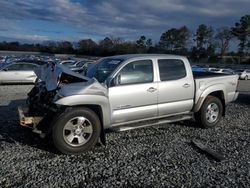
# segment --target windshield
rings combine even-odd
[[[106,58],[101,60],[96,64],[92,67],[87,70],[87,72],[86,76],[90,78],[91,78],[95,77],[100,83],[104,82],[108,77],[116,68],[123,60],[121,59]]]

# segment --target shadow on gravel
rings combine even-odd
[[[240,93],[236,101],[235,102],[235,103],[240,104],[250,105],[250,93]]]
[[[195,151],[201,154],[206,156],[209,160],[215,160],[216,162],[220,162],[225,159],[223,153],[219,151],[215,151],[211,149],[197,140],[193,140],[187,145],[191,146],[194,150]]]
[[[9,104],[4,106],[0,106],[0,144],[3,142],[14,144],[18,143],[22,145],[26,145],[42,150],[55,154],[59,154],[58,153],[54,148],[50,139],[47,138],[43,139],[40,138],[39,135],[32,132],[30,128],[20,127],[19,123],[19,119],[17,109],[17,107],[21,105],[25,105],[25,100],[14,100],[9,103]]]
[[[175,123],[173,123],[175,127],[177,123],[179,125],[180,125],[184,127],[191,128],[200,129],[204,129],[202,128],[201,128],[197,122],[195,120],[191,119],[192,120],[186,120]]]

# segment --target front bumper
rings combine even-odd
[[[33,126],[34,122],[34,118],[32,117],[27,117],[26,115],[28,111],[28,109],[27,108],[23,108],[20,106],[18,106],[18,108],[19,122],[20,126],[27,127],[31,128]]]
[[[18,106],[19,121],[19,125],[22,127],[32,128],[31,129],[36,133],[40,133],[38,134],[42,133],[41,131],[37,129],[37,125],[40,123],[43,118],[44,117],[38,116],[29,116],[28,112],[28,108],[26,107],[24,107]]]

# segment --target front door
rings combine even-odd
[[[111,109],[111,121],[113,125],[123,123],[130,121],[140,120],[155,117],[157,116],[157,94],[158,92],[157,83],[154,82],[153,66],[153,62],[150,60],[141,60],[128,63],[118,72],[114,79],[116,80],[114,86],[109,88],[109,98]]]

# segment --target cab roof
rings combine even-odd
[[[181,59],[185,57],[183,56],[176,55],[166,54],[127,54],[123,55],[118,55],[107,57],[106,58],[122,59],[125,60],[131,59],[135,59],[139,58],[137,59],[146,58],[144,57],[149,58],[159,58],[163,59],[161,58],[174,59]]]

